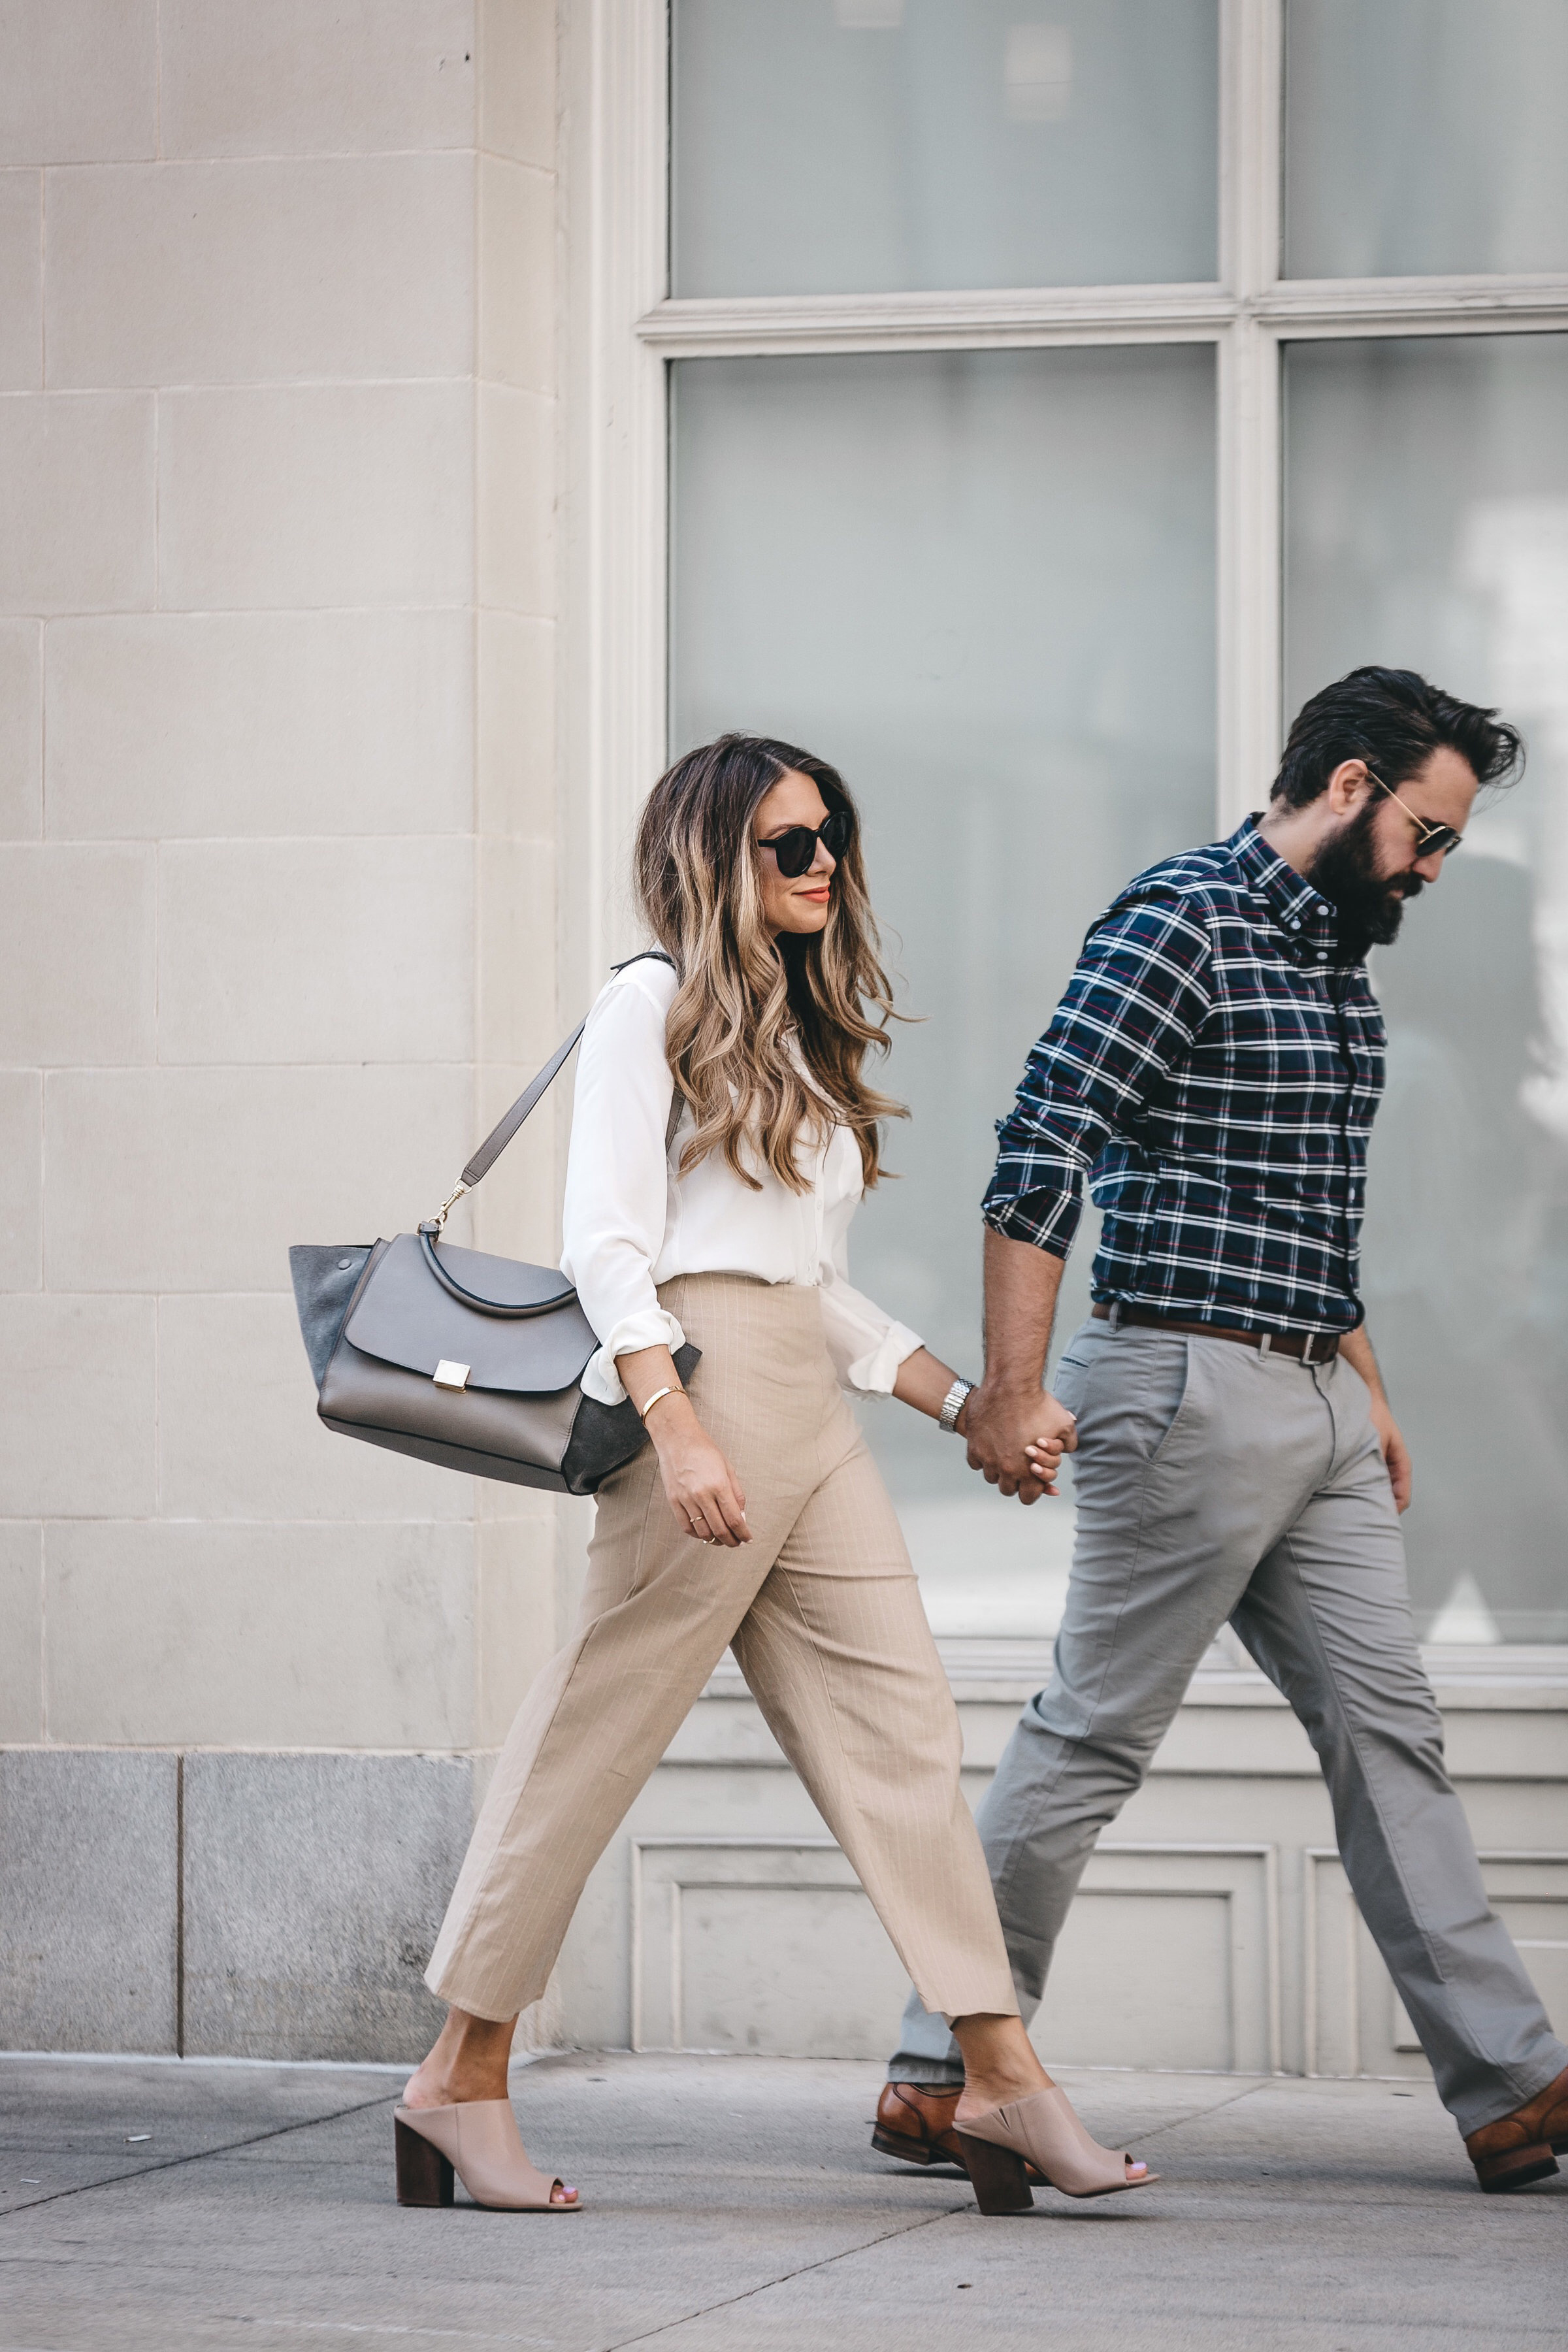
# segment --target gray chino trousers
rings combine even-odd
[[[1089,1320],[1074,1337],[1057,1368],[1053,1391],[1079,1418],[1077,1545],[1051,1683],[1026,1706],[977,1815],[1024,2018],[1038,2008],[1057,1939],[1095,1840],[1141,1783],[1205,1651],[1226,1619],[1300,1718],[1320,1758],[1332,1802],[1341,1855],[1357,1901],[1419,2035],[1444,2101],[1466,2134],[1526,2103],[1568,2063],[1506,1929],[1489,1906],[1465,1814],[1444,1770],[1442,1724],[1414,1641],[1400,1528],[1362,1379],[1343,1359],[1315,1367],[1226,1341]],[[910,1997],[889,2078],[940,2086],[963,2082],[963,2061],[944,2022]]]

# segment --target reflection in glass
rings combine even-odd
[[[1415,1462],[1416,1500],[1405,1522],[1419,1622],[1434,1639],[1568,1639],[1568,337],[1514,337],[1295,345],[1287,354],[1288,707],[1360,661],[1413,666],[1465,697],[1501,707],[1530,739],[1528,779],[1480,811],[1436,889],[1408,911],[1400,940],[1375,955],[1374,978],[1390,1023],[1390,1090],[1373,1135],[1364,1272],[1370,1327]]]
[[[679,296],[812,293],[1212,279],[1216,276],[1217,0],[1051,0],[1047,21],[1030,21],[1012,0],[677,0],[672,7],[672,292]]]
[[[854,1278],[960,1368],[979,1370],[980,1199],[994,1156],[994,1129],[1071,968],[1085,926],[1135,870],[1214,832],[1214,373],[1208,347],[682,362],[675,380],[672,751],[738,726],[784,735],[841,765],[865,812],[871,882],[904,1006],[920,1019],[899,1032],[887,1081],[915,1115],[890,1135],[890,1163],[904,1174],[875,1193],[856,1222]],[[893,1486],[939,1631],[1001,1633],[1051,1630],[1071,1548],[1068,1502],[1006,1503],[966,1469],[961,1446],[900,1405],[868,1407],[869,1435]],[[1086,1312],[1093,1219],[1088,1216],[1069,1265],[1060,1337]]]
[[[1568,142],[1563,132],[1568,90],[1568,0],[1286,0],[1286,275],[1308,277],[1559,271],[1568,267]]]

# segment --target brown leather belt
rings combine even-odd
[[[1133,1305],[1120,1304],[1119,1319],[1121,1323],[1156,1328],[1176,1333],[1235,1342],[1253,1348],[1262,1355],[1279,1353],[1310,1364],[1331,1361],[1339,1352],[1341,1336],[1274,1330],[1243,1329],[1171,1318]],[[1111,1321],[1113,1307],[1098,1302],[1090,1307],[1093,1319]]]

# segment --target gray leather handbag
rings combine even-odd
[[[368,1244],[293,1245],[289,1255],[303,1339],[319,1393],[318,1415],[332,1431],[453,1469],[528,1486],[585,1496],[640,1451],[647,1434],[629,1399],[611,1409],[583,1394],[580,1378],[599,1342],[563,1273],[441,1243],[452,1205],[482,1180],[558,1075],[583,1034],[580,1024],[474,1153],[447,1201],[414,1232]],[[687,1344],[674,1357],[683,1381],[700,1360],[700,1350]],[[679,1090],[672,1105],[667,1150],[682,1107]]]

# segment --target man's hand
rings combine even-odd
[[[1373,1395],[1371,1410],[1398,1511],[1401,1515],[1409,1507],[1413,1491],[1413,1467],[1410,1454],[1403,1435],[1389,1409],[1385,1396]]]
[[[1062,1452],[1077,1450],[1075,1418],[1051,1395],[1037,1386],[1021,1390],[986,1380],[969,1395],[958,1423],[959,1433],[967,1439],[969,1465],[1008,1496],[1016,1496],[1026,1505],[1059,1491],[1055,1482]]]
[[[1409,1508],[1413,1489],[1413,1467],[1410,1454],[1391,1410],[1366,1327],[1363,1324],[1342,1338],[1340,1351],[1368,1387],[1370,1410],[1399,1514]]]

